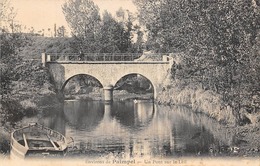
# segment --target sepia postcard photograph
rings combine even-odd
[[[234,165],[260,166],[260,0],[0,0],[0,151],[0,166],[24,165],[29,166],[47,166],[51,165],[66,166],[202,166]]]

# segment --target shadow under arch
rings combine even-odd
[[[153,97],[154,99],[156,90],[154,85],[152,81],[148,78],[142,74],[136,73],[130,73],[126,74],[122,76],[115,82],[114,86],[114,90],[119,90],[121,86],[122,85],[117,85],[121,83],[120,82],[121,80],[124,84],[124,80],[125,80],[129,77],[134,76],[138,77],[136,78],[141,77],[143,79],[144,79],[149,82],[149,88],[147,92],[149,92],[153,93]],[[133,87],[137,89],[132,90],[135,91],[139,92],[137,91],[140,90],[138,87]]]
[[[85,102],[81,100],[76,100],[72,101],[65,101],[64,104],[64,117],[67,123],[74,128],[79,131],[93,131],[100,123],[103,119],[104,117],[104,104],[100,104],[100,102]]]
[[[62,85],[61,90],[61,92],[64,92],[65,87],[69,81],[76,77],[81,76],[85,76],[90,77],[90,78],[95,80],[98,84],[98,86],[103,88],[103,85],[100,80],[99,80],[95,77],[91,75],[83,73],[81,74],[77,74],[72,76],[66,80],[65,81]]]

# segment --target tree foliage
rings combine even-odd
[[[14,74],[13,70],[17,61],[19,61],[18,57],[17,59],[17,54],[20,48],[25,45],[24,36],[21,35],[21,31],[18,27],[22,27],[19,25],[15,24],[15,19],[16,13],[14,12],[14,8],[10,5],[10,1],[8,0],[4,0],[0,2],[0,56],[0,89],[0,100],[2,99],[4,100],[9,98],[10,94],[11,88],[10,88]]]
[[[109,12],[105,11],[103,14],[103,17],[101,26],[100,30],[101,40],[102,47],[101,52],[107,53],[110,52],[120,52],[119,48],[120,40],[120,34],[123,33],[123,28],[112,16]],[[101,33],[104,32],[106,33]]]
[[[66,28],[64,26],[60,26],[59,28],[58,26],[57,33],[57,37],[65,37],[66,35]]]
[[[210,89],[222,94],[224,101],[236,110],[240,110],[243,105],[249,105],[253,100],[254,95],[260,96],[260,86],[259,81],[260,77],[259,52],[260,16],[259,1],[227,0],[154,0],[134,0],[140,14],[139,16],[140,22],[148,29],[148,39],[147,44],[154,50],[160,52],[183,52],[182,60],[182,64],[177,67],[176,76],[175,78],[199,83],[205,89]]]
[[[100,26],[100,20],[99,9],[97,5],[95,5],[93,1],[89,0],[68,0],[62,7],[66,20],[70,27],[72,32],[73,36],[76,37],[79,42],[80,47],[81,50],[85,49],[89,52],[91,52],[95,50],[95,48],[97,32]]]
[[[105,53],[110,53],[117,52],[115,53],[135,52],[137,50],[133,41],[133,36],[136,32],[133,26],[134,17],[132,13],[128,11],[121,8],[116,12],[116,17],[113,17],[108,11],[104,11],[101,18],[98,6],[95,5],[93,1],[89,0],[68,0],[62,7],[65,17],[67,21],[70,26],[73,36],[74,40],[71,46],[75,48],[74,50],[80,50],[84,52]]]
[[[73,34],[77,36],[88,37],[88,35],[93,35],[95,31],[95,29],[99,26],[100,18],[98,5],[97,7],[92,0],[68,0],[62,7],[66,20],[69,25],[71,29]]]

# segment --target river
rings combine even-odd
[[[202,156],[225,156],[234,153],[231,149],[233,145],[232,140],[233,136],[216,122],[206,116],[192,112],[189,108],[182,106],[177,107],[161,106],[155,104],[151,101],[144,100],[128,101],[115,101],[112,103],[106,103],[99,101],[66,100],[61,110],[53,109],[47,114],[43,114],[32,117],[27,117],[22,120],[23,125],[29,122],[37,122],[60,132],[66,136],[70,143],[70,151],[67,156],[72,157],[100,157],[110,155],[126,158],[131,157],[158,157],[169,158],[175,156],[185,156],[189,157]]]

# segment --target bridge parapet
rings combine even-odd
[[[86,53],[82,54],[70,53],[72,54],[64,53],[51,53],[45,54],[47,53],[42,53],[42,62],[45,67],[45,63],[50,62],[91,62],[95,61],[102,62],[137,62],[137,63],[141,61],[165,61],[163,62],[170,61],[170,60],[169,56],[160,54],[160,53],[153,54],[149,54],[148,59],[150,60],[143,60],[143,54],[139,53]]]
[[[73,53],[67,54],[69,53],[48,53],[47,55],[44,53],[46,57],[46,61],[48,62],[55,61],[132,61],[140,57],[143,54],[137,53],[83,53],[79,54]]]

